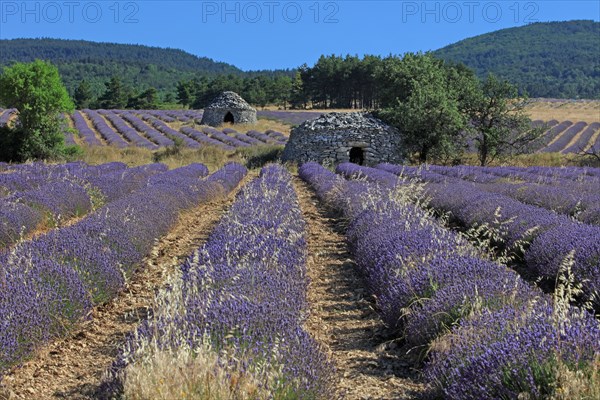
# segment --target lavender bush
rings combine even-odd
[[[123,136],[132,144],[136,146],[147,148],[151,150],[155,150],[158,148],[157,144],[152,142],[145,137],[141,136],[137,131],[127,124],[121,116],[111,111],[107,110],[98,110],[98,113],[102,114],[106,119],[110,121],[115,128],[117,132]]]
[[[340,166],[339,170],[350,176],[363,176],[366,180],[345,182],[320,166],[311,163],[301,166],[299,172],[301,177],[313,185],[318,195],[334,207],[343,211],[350,222],[347,235],[359,268],[363,271],[367,285],[375,295],[384,321],[400,330],[409,344],[430,347],[424,373],[432,383],[432,398],[489,399],[546,398],[561,393],[599,393],[597,365],[600,358],[600,325],[590,313],[571,307],[572,294],[580,290],[570,281],[560,287],[553,302],[538,290],[522,281],[514,271],[485,259],[459,237],[437,225],[433,219],[409,202],[413,200],[413,186],[372,186],[378,174],[365,167],[358,175],[354,166]],[[576,381],[564,378],[578,376]]]
[[[111,128],[97,111],[86,109],[81,111],[88,116],[95,128],[99,133],[106,141],[109,145],[113,145],[120,148],[127,147],[128,143],[116,132]]]
[[[186,146],[193,148],[199,148],[200,144],[196,141],[176,130],[170,127],[161,120],[156,118],[149,114],[142,114],[141,117],[151,125],[158,131],[174,140],[180,139]]]
[[[303,328],[307,308],[306,297],[306,228],[289,175],[281,166],[272,165],[264,168],[260,176],[245,187],[237,197],[236,201],[211,234],[206,244],[188,258],[181,268],[181,273],[157,301],[163,307],[155,310],[153,319],[144,323],[129,343],[129,348],[115,365],[114,377],[125,392],[150,385],[155,390],[151,396],[173,385],[178,392],[190,390],[190,395],[200,398],[214,398],[205,394],[211,390],[203,377],[189,376],[191,382],[170,382],[163,385],[155,383],[166,379],[163,375],[156,376],[158,367],[149,370],[151,383],[141,384],[139,370],[156,363],[157,354],[167,352],[172,359],[183,348],[204,358],[208,351],[218,360],[206,375],[214,374],[216,370],[226,370],[228,376],[250,375],[256,386],[257,398],[328,398],[331,368],[320,347]],[[237,399],[243,390],[238,383],[225,384]],[[223,382],[208,381],[208,385],[222,386]]]
[[[130,112],[125,112],[120,114],[122,118],[128,122],[136,129],[140,132],[144,133],[145,137],[149,138],[152,142],[157,144],[159,146],[164,147],[173,146],[175,143],[171,139],[167,137],[157,130],[150,126],[149,126],[142,120]]]
[[[434,178],[434,183],[427,184],[427,194],[431,196],[430,207],[450,213],[454,218],[467,227],[486,226],[501,240],[503,246],[510,248],[518,246],[512,250],[519,252],[524,250],[525,262],[528,272],[535,276],[556,280],[559,266],[569,255],[570,251],[576,251],[575,262],[572,268],[575,277],[582,285],[588,297],[597,292],[600,287],[600,255],[595,245],[600,235],[600,227],[578,223],[567,217],[545,209],[525,204],[499,194],[487,192],[478,185],[458,180],[447,176],[445,184]],[[407,168],[385,164],[377,167],[387,171],[400,173]],[[432,173],[421,174],[422,179],[429,182]]]
[[[232,164],[205,180],[198,178],[206,173],[205,167],[196,164],[169,172],[171,179],[146,182],[144,187],[106,205],[80,221],[68,227],[52,231],[33,240],[20,243],[9,251],[0,252],[0,325],[0,372],[27,356],[37,346],[57,335],[64,333],[69,326],[88,314],[93,304],[105,302],[116,295],[126,279],[149,252],[157,238],[165,234],[176,220],[180,211],[204,201],[212,200],[235,187],[247,172],[243,166]],[[105,168],[110,171],[119,166]],[[15,315],[15,310],[23,310]],[[149,170],[157,168],[150,165]]]

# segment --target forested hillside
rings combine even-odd
[[[147,90],[155,91],[157,101],[172,104],[178,101],[182,104],[201,108],[214,94],[224,90],[234,90],[256,105],[273,104],[286,105],[289,101],[295,106],[342,107],[373,108],[377,106],[380,89],[374,80],[375,72],[382,64],[382,57],[377,55],[336,55],[322,56],[310,67],[308,63],[291,70],[243,71],[232,65],[193,55],[182,50],[133,45],[52,39],[17,39],[13,40],[0,40],[0,66],[10,64],[15,61],[26,62],[39,58],[50,62],[57,66],[69,93],[74,97],[83,80],[86,97],[97,100],[106,93],[108,80],[117,76],[126,91],[125,98],[147,97]],[[592,21],[570,21],[537,23],[515,28],[506,29],[466,39],[436,51],[434,55],[452,63],[464,63],[483,79],[489,72],[507,80],[532,97],[567,98],[600,98],[600,23]],[[134,108],[136,101],[124,101]]]
[[[491,72],[517,85],[532,97],[567,98],[600,98],[600,21],[575,21],[535,23],[521,27],[505,29],[466,39],[438,50],[433,53],[443,59],[463,63],[475,70],[481,78]]]
[[[27,62],[39,59],[52,62],[58,69],[69,92],[73,94],[80,82],[85,79],[90,85],[93,94],[96,98],[105,91],[105,83],[113,76],[119,77],[124,85],[140,91],[153,87],[164,96],[168,93],[175,94],[178,81],[202,76],[213,77],[220,75],[252,76],[259,75],[286,75],[287,71],[269,71],[245,72],[229,64],[215,61],[206,57],[198,57],[182,50],[124,44],[104,43],[76,40],[44,39],[16,39],[12,40],[0,40],[1,56],[0,65],[9,65],[15,61]]]

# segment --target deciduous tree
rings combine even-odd
[[[18,110],[18,122],[13,128],[4,128],[0,135],[0,156],[6,160],[17,161],[58,157],[65,155],[68,150],[64,145],[64,131],[66,127],[60,113],[70,113],[74,110],[74,106],[60,77],[57,68],[51,64],[40,60],[29,63],[16,63],[10,67],[6,67],[0,77],[0,102]]]
[[[472,130],[477,148],[480,165],[485,166],[498,157],[507,156],[522,152],[525,146],[540,136],[544,129],[531,127],[531,122],[524,110],[526,98],[518,96],[518,88],[507,81],[501,81],[491,74],[481,84],[470,104],[469,116],[472,126]]]

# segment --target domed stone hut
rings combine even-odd
[[[295,161],[299,163],[314,161],[319,163],[332,165],[344,162],[351,162],[361,165],[372,166],[383,162],[398,163],[403,162],[401,139],[399,131],[369,114],[356,112],[346,113],[333,112],[307,121],[292,130],[288,141],[282,155],[282,161]]]
[[[252,107],[240,96],[236,93],[231,91],[225,91],[215,98],[204,110],[201,125],[218,126],[224,123],[231,123],[235,124],[248,123],[252,124],[257,123],[256,110]]]

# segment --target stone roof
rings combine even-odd
[[[236,93],[231,91],[225,91],[216,97],[205,109],[226,109],[249,110],[254,110],[243,98]]]
[[[324,114],[317,118],[306,121],[296,128],[299,131],[312,131],[316,132],[329,131],[357,131],[355,132],[378,130],[389,130],[390,126],[387,125],[380,120],[367,113],[355,112],[333,112]]]

